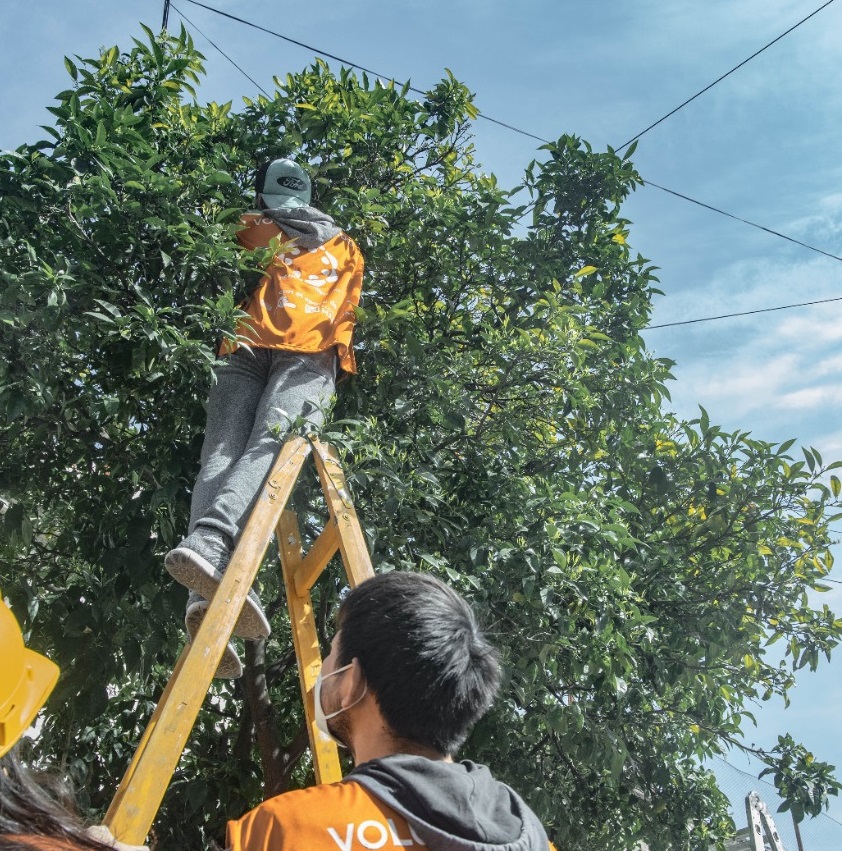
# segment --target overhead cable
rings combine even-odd
[[[706,317],[647,326],[645,330],[649,330],[693,324],[730,318],[784,310],[834,302],[842,301],[842,296],[830,298],[767,308],[763,308],[714,316]]]
[[[838,261],[842,261],[842,257],[823,250],[787,235],[735,215],[653,182],[644,179],[645,185],[651,186],[660,190],[709,210],[743,223],[818,253]]]
[[[197,0],[185,0],[187,2],[213,12],[240,23],[310,51],[317,55],[331,59],[377,77],[393,80],[392,76],[380,73],[354,62],[292,38],[242,18],[207,5]],[[518,128],[514,126],[481,113],[477,116],[484,120],[541,142],[549,144],[549,140]],[[422,96],[428,94],[423,90],[410,85],[407,90]]]
[[[802,19],[751,55],[670,111],[614,150],[620,151],[635,141],[673,115],[755,58],[834,2],[834,0],[828,0],[824,4]]]
[[[392,79],[387,76],[353,62],[282,34],[237,16],[195,0],[185,0],[190,3],[222,16],[310,51],[317,55],[329,58],[377,77]],[[411,91],[420,94],[426,94],[421,90],[410,86]]]
[[[377,77],[393,80],[392,76],[379,73],[359,64],[322,50],[257,24],[196,0],[185,0],[187,2],[305,49],[317,55],[331,59]],[[729,213],[688,196],[644,179],[644,183],[716,213],[720,214],[834,259],[842,260],[841,258],[789,236],[751,221]],[[549,140],[505,122],[495,119],[480,112],[477,117],[522,135],[550,145]],[[427,95],[425,91],[410,85],[408,90],[421,95]],[[229,59],[251,81],[265,92],[253,79]],[[828,0],[815,14],[835,0]],[[777,38],[784,37],[785,33]]]
[[[180,16],[208,42],[227,60],[267,97],[271,97],[267,91],[256,81],[238,64],[192,21],[170,0],[167,5],[176,10]]]

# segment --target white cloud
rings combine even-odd
[[[647,341],[656,354],[677,360],[676,383],[670,386],[676,409],[682,416],[695,416],[697,404],[702,404],[715,420],[729,427],[748,428],[759,436],[774,439],[794,436],[806,444],[821,436],[838,445],[828,424],[842,418],[842,301],[795,309],[771,312],[648,332]],[[756,253],[712,269],[692,286],[669,289],[667,296],[656,303],[652,324],[761,309],[840,296],[838,262],[784,246],[775,253]],[[811,224],[842,229],[842,194],[834,192],[820,198]],[[799,225],[808,232],[808,219],[801,219]]]
[[[836,308],[831,307],[832,303],[826,306],[816,306],[800,314],[790,313],[778,324],[777,331],[778,335],[790,342],[795,342],[812,349],[822,346],[827,343],[834,343],[842,340],[842,307]],[[830,364],[835,358],[832,357],[825,360]]]
[[[809,214],[793,220],[789,227],[788,233],[831,254],[839,255],[838,242],[839,235],[842,234],[842,192],[818,199],[814,204],[813,209]]]
[[[761,437],[780,439],[794,436],[803,443],[813,443],[821,435],[827,435],[830,423],[842,418],[842,302],[837,305],[820,305],[797,313],[781,312],[648,333],[647,340],[657,355],[676,359],[675,381],[670,387],[677,412],[683,416],[695,416],[697,403],[705,406],[714,420],[728,427],[748,428]],[[779,303],[791,302],[798,297],[785,291],[781,285],[802,275],[824,285],[807,270],[771,268],[766,281],[777,296],[762,295]],[[723,292],[735,270],[729,269],[715,280],[710,292]],[[761,293],[755,287],[737,296],[737,302],[757,304]],[[678,314],[689,311],[692,298],[685,294],[676,298],[685,304]]]
[[[814,376],[837,375],[842,375],[842,354],[838,354],[824,359],[818,364],[811,368]]]
[[[777,407],[787,409],[796,409],[802,411],[821,408],[829,404],[838,404],[842,397],[842,384],[828,386],[803,388],[799,390],[784,394],[779,398]]]
[[[745,360],[729,370],[724,368],[717,371],[717,378],[700,378],[706,393],[715,397],[727,397],[736,400],[749,398],[759,393],[768,394],[779,392],[782,386],[789,382],[797,371],[798,359],[794,354],[785,354],[764,363],[762,370],[755,361]]]
[[[834,430],[828,432],[818,431],[814,437],[814,445],[819,448],[825,462],[833,460],[842,460],[842,435],[838,428],[834,428],[834,422],[828,422],[824,424]],[[842,612],[842,589],[840,589],[840,603],[839,608]],[[838,578],[842,579],[842,572]]]

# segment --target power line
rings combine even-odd
[[[645,330],[649,330],[693,324],[724,319],[777,311],[828,303],[842,301],[842,296],[832,298],[785,305],[768,308],[763,308],[746,311],[673,322],[647,326]]]
[[[743,223],[818,253],[841,262],[842,257],[823,250],[782,233],[727,212],[718,208],[648,180],[644,180],[645,184],[719,214]]]
[[[754,53],[709,84],[643,130],[614,150],[620,151],[635,141],[683,108],[745,65],[773,45],[779,41],[834,2],[834,0],[829,0],[825,3]]]
[[[186,0],[190,3],[275,37],[292,44],[303,48],[317,55],[331,59],[377,77],[394,80],[393,76],[383,74],[351,61],[302,42],[242,18],[207,5],[197,0]],[[484,120],[525,136],[544,143],[549,143],[549,140],[479,112],[478,117]],[[409,85],[408,90],[420,95],[424,96],[428,93],[416,87]]]
[[[303,48],[317,55],[332,59],[341,63],[355,68],[371,75],[388,79],[394,79],[386,75],[382,74],[353,62],[282,34],[237,16],[195,0],[186,0],[191,4],[202,8],[275,37],[292,44]],[[419,94],[426,93],[410,85],[409,90]]]
[[[207,41],[226,59],[266,96],[271,97],[269,93],[211,39],[176,6],[168,0],[167,5],[168,9],[171,5],[181,17]]]
[[[187,2],[305,49],[317,55],[331,59],[377,77],[394,80],[393,76],[382,74],[359,64],[325,51],[224,11],[215,8],[197,0],[187,0]],[[644,180],[644,184],[653,187],[711,211],[748,225],[818,253],[838,260],[842,258],[772,229],[732,214],[683,194],[669,189],[651,181]],[[510,124],[491,117],[480,112],[479,118],[540,142],[550,144],[549,140]],[[410,85],[408,91],[424,96],[427,92]],[[249,75],[226,56],[247,78],[260,88]],[[811,14],[814,15],[835,0],[829,0],[824,5]],[[784,33],[777,40],[783,37]]]

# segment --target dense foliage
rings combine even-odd
[[[840,640],[842,621],[806,599],[829,569],[828,522],[840,485],[815,450],[794,461],[790,448],[717,428],[705,415],[685,423],[668,413],[669,362],[649,356],[639,333],[648,321],[654,269],[631,251],[620,204],[640,181],[630,160],[565,135],[527,167],[520,192],[509,192],[476,166],[470,142],[471,94],[449,75],[420,101],[399,88],[317,63],[240,108],[196,101],[202,59],[184,32],[67,64],[73,86],[58,96],[48,140],[0,154],[0,422],[0,492],[4,501],[0,586],[32,629],[31,643],[56,658],[63,670],[36,757],[63,767],[74,778],[83,808],[103,811],[179,652],[184,591],[167,580],[161,557],[184,533],[216,340],[234,327],[236,299],[254,278],[255,258],[241,255],[233,238],[254,169],[266,156],[295,155],[312,168],[317,205],[332,213],[359,243],[368,262],[358,335],[360,375],[343,385],[326,437],[341,448],[376,567],[437,571],[472,599],[506,654],[504,694],[465,749],[519,789],[540,813],[559,848],[709,849],[731,829],[723,797],[698,760],[736,745],[755,701],[786,696],[797,668],[814,667]],[[275,569],[266,565],[261,580],[276,629],[268,644],[248,647],[249,672],[241,683],[215,683],[154,828],[159,847],[206,847],[221,838],[226,820],[262,798],[262,774],[271,792],[311,782],[294,665]],[[796,815],[815,814],[838,785],[827,767],[786,736],[765,758]],[[319,611],[324,632],[342,582],[336,566],[320,586]],[[320,510],[311,474],[295,499],[311,533]],[[255,724],[283,745],[274,758],[254,740]],[[265,672],[274,707],[267,719],[256,673]],[[769,660],[767,646],[785,640],[787,664]]]

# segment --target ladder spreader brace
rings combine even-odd
[[[333,782],[342,778],[336,745],[322,738],[315,725],[313,690],[322,662],[310,590],[338,548],[351,587],[374,575],[365,540],[334,448],[311,437],[294,437],[285,442],[251,513],[227,569],[193,642],[185,646],[105,817],[104,822],[118,840],[128,844],[143,844],[190,734],[203,701],[274,532],[278,538],[281,564],[317,783]],[[302,467],[312,450],[330,519],[305,556],[302,551],[297,515],[285,508]]]

